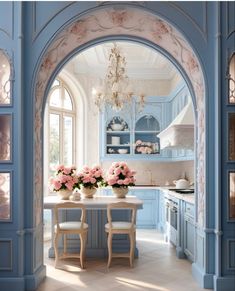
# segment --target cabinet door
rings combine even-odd
[[[143,201],[143,208],[138,210],[137,213],[137,219],[136,223],[138,228],[156,229],[156,191],[154,190],[144,190],[146,191],[140,190],[134,190],[132,194]]]
[[[157,212],[158,210],[158,230],[162,232],[163,233],[165,233],[166,216],[165,209],[165,203],[164,192],[159,191],[158,194],[159,192],[159,202]]]
[[[194,230],[194,223],[193,218],[185,214],[184,221],[184,252],[191,261],[194,261],[194,235],[195,237]]]

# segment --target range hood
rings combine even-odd
[[[161,149],[189,149],[193,150],[194,146],[194,116],[192,104],[190,101],[182,110],[166,129],[165,129],[158,134],[158,136],[160,139],[160,145]]]

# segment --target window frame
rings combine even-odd
[[[76,164],[76,139],[77,141],[76,132],[76,104],[73,96],[70,90],[66,84],[62,79],[57,77],[58,78],[54,79],[59,81],[59,85],[52,86],[48,94],[47,103],[47,107],[46,120],[45,118],[47,129],[47,133],[43,136],[47,136],[47,149],[46,154],[48,163],[47,168],[48,180],[50,177],[50,114],[54,114],[59,115],[59,164],[64,164],[64,117],[72,117],[72,135],[73,139],[72,144],[72,164]],[[60,97],[63,101],[65,97],[65,91],[67,91],[71,101],[72,107],[71,111],[70,109],[63,108],[63,102],[60,107],[50,105],[50,99],[54,91],[60,89]]]

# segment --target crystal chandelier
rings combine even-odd
[[[131,104],[132,98],[133,96],[137,96],[130,84],[128,76],[126,74],[126,61],[124,56],[122,56],[120,50],[115,43],[114,46],[111,50],[109,57],[109,63],[106,75],[102,84],[100,88],[94,89],[93,90],[94,99],[95,103],[102,112],[105,106],[109,105],[113,110],[118,111],[122,109],[126,105]],[[139,100],[138,102],[139,108],[143,108],[144,104],[145,98],[144,94],[139,94]]]

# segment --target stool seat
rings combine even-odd
[[[112,222],[111,226],[112,230],[123,229],[124,231],[124,229],[128,230],[132,227],[132,223],[130,222],[116,221],[118,222]],[[108,222],[106,225],[105,223],[105,228],[109,229],[110,226]],[[134,227],[135,229],[135,224]]]
[[[74,221],[67,221],[69,222],[65,222],[59,223],[60,230],[80,230],[81,228],[81,223],[79,220],[78,222]],[[83,224],[83,228],[86,229],[88,228],[88,224],[84,223]],[[57,229],[57,225],[55,225],[55,232]]]

